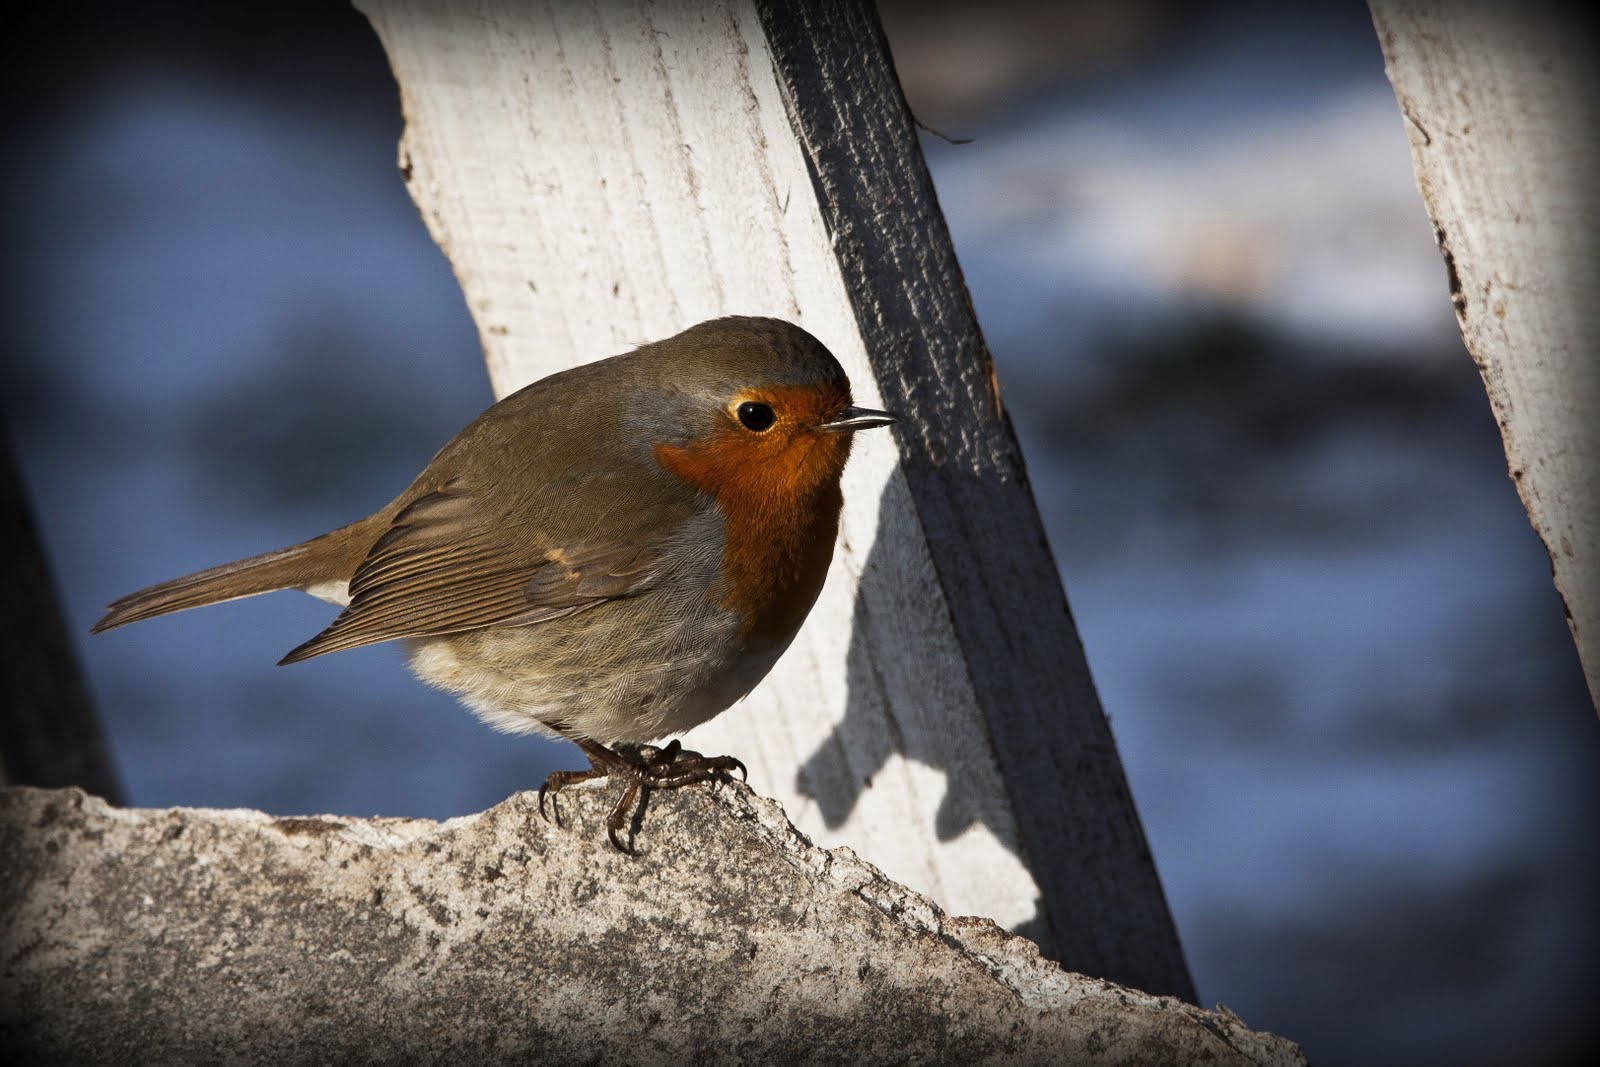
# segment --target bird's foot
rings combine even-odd
[[[748,774],[742,762],[731,756],[706,756],[683,748],[677,739],[660,748],[647,745],[628,748],[633,751],[620,751],[581,739],[578,743],[590,761],[591,767],[583,771],[556,771],[547,776],[539,791],[540,814],[548,819],[545,809],[546,793],[551,794],[550,805],[559,827],[559,811],[553,795],[568,785],[603,777],[621,778],[626,785],[607,819],[608,838],[615,848],[628,854],[635,851],[618,836],[628,824],[637,800],[641,814],[650,789],[673,789],[706,781],[735,770],[747,781]]]

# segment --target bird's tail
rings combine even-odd
[[[373,539],[370,518],[300,544],[210,568],[141,589],[111,602],[104,616],[90,630],[94,633],[169,613],[288,588],[304,589],[328,582],[348,580],[364,558]]]

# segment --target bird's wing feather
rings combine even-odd
[[[450,634],[492,626],[524,626],[567,616],[612,599],[634,596],[654,587],[672,566],[670,548],[661,538],[570,536],[553,536],[528,515],[504,507],[493,491],[476,492],[456,480],[419,496],[399,511],[350,580],[350,604],[325,630],[289,653],[281,662],[291,663],[327,653],[398,638]]]

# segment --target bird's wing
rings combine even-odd
[[[494,491],[476,493],[455,480],[406,504],[375,543],[349,583],[350,604],[325,630],[289,653],[280,663],[291,663],[327,653],[398,638],[450,634],[491,626],[520,626],[544,622],[582,611],[608,600],[637,595],[657,585],[673,564],[672,554],[659,535],[653,539],[639,537],[641,523],[621,523],[633,529],[605,540],[583,535],[563,537],[537,529],[538,523],[498,505]]]

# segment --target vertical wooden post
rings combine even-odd
[[[1419,189],[1434,224],[1452,300],[1465,344],[1477,364],[1501,431],[1511,474],[1534,527],[1547,547],[1592,697],[1600,708],[1600,312],[1600,257],[1600,88],[1590,27],[1575,8],[1540,4],[1508,5],[1420,0],[1372,0],[1370,5],[1411,146]]]
[[[483,337],[492,379],[501,393],[574,362],[603,357],[723,313],[770,314],[800,323],[829,345],[849,372],[861,402],[887,405],[904,418],[895,438],[862,439],[847,471],[841,544],[829,582],[801,637],[758,692],[690,738],[695,747],[738,752],[758,789],[778,796],[804,830],[828,844],[843,843],[956,912],[984,914],[1028,933],[1072,969],[1192,1000],[1192,983],[1038,517],[991,365],[873,9],[857,2],[731,0],[529,5],[510,0],[359,0],[389,52],[407,115],[400,164],[427,223],[454,265]]]
[[[43,547],[32,520],[26,494],[4,430],[0,426],[0,543],[7,547],[0,600],[0,783],[52,788],[78,786],[113,803],[122,802],[122,792],[61,611]]]

